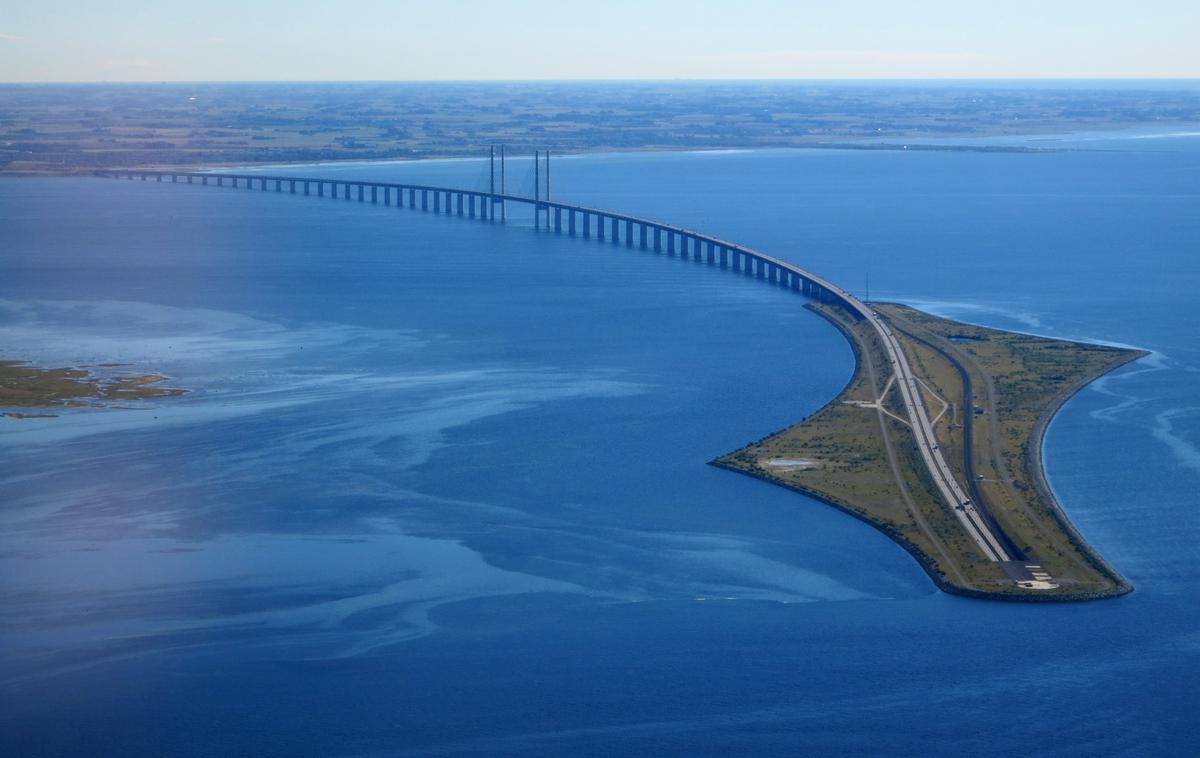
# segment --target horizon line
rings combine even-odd
[[[504,78],[488,79],[120,79],[0,80],[0,85],[36,86],[41,85],[121,85],[218,84],[518,84],[656,83],[661,84],[684,83],[840,83],[844,84],[867,83],[895,84],[914,83],[1047,83],[1092,82],[1128,83],[1143,82],[1166,83],[1182,82],[1200,84],[1200,75],[1187,76],[1127,77],[1092,76],[1076,77],[1033,76],[1029,77],[844,77],[694,78],[685,77],[663,78],[582,78],[560,79]]]

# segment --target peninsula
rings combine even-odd
[[[43,368],[12,360],[0,360],[0,417],[17,418],[51,417],[57,415],[49,411],[66,408],[86,408],[119,407],[118,403],[149,399],[179,396],[185,393],[185,389],[157,386],[167,378],[158,374],[141,374],[126,372],[123,364],[102,364],[68,368]]]
[[[870,523],[911,552],[943,591],[977,597],[1044,601],[1096,599],[1128,593],[1133,588],[1085,542],[1062,511],[1045,479],[1041,456],[1042,439],[1049,420],[1071,395],[1099,376],[1147,354],[1143,351],[1038,337],[954,322],[899,304],[870,304],[897,340],[912,367],[919,400],[928,413],[933,439],[920,440],[903,405],[900,377],[873,327],[839,307],[821,304],[808,306],[835,324],[853,344],[857,360],[856,371],[843,391],[824,408],[797,424],[711,462],[716,466],[737,471],[810,495]],[[953,479],[965,485],[956,505],[949,506],[920,456],[922,446],[942,454]],[[990,537],[980,541],[967,517],[974,516]]]

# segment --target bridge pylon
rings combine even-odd
[[[505,193],[505,146],[500,144],[500,190],[498,196],[496,190],[496,149],[493,145],[490,150],[490,166],[489,175],[490,179],[489,194],[489,216],[494,219],[497,204],[500,210],[500,220],[506,220],[506,213],[504,197]]]

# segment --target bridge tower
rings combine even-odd
[[[499,204],[501,221],[506,219],[504,197],[505,191],[505,147],[501,144],[500,149],[500,197],[496,192],[496,150],[495,146],[490,147],[489,168],[489,206],[488,217],[495,219],[495,207]]]

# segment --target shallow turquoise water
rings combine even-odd
[[[183,399],[142,409],[0,424],[0,599],[0,746],[9,754],[382,755],[843,753],[1120,755],[1191,754],[1200,635],[1196,619],[1200,405],[1194,401],[1200,342],[1191,314],[1199,278],[1200,138],[1121,135],[1071,137],[1060,145],[1088,150],[1046,153],[776,151],[568,157],[554,162],[558,196],[705,229],[785,257],[861,292],[869,271],[871,294],[988,325],[1147,347],[1154,355],[1095,384],[1067,404],[1047,436],[1048,476],[1077,526],[1138,588],[1132,596],[1102,603],[1041,607],[973,602],[939,594],[908,555],[869,528],[813,501],[703,464],[817,409],[839,390],[853,368],[849,346],[796,295],[696,263],[538,232],[515,211],[504,227],[352,202],[233,190],[86,179],[0,180],[0,342],[4,353],[54,364],[126,360],[194,390]],[[289,172],[481,185],[481,162],[292,167]],[[532,190],[530,167],[511,162],[509,189]]]

